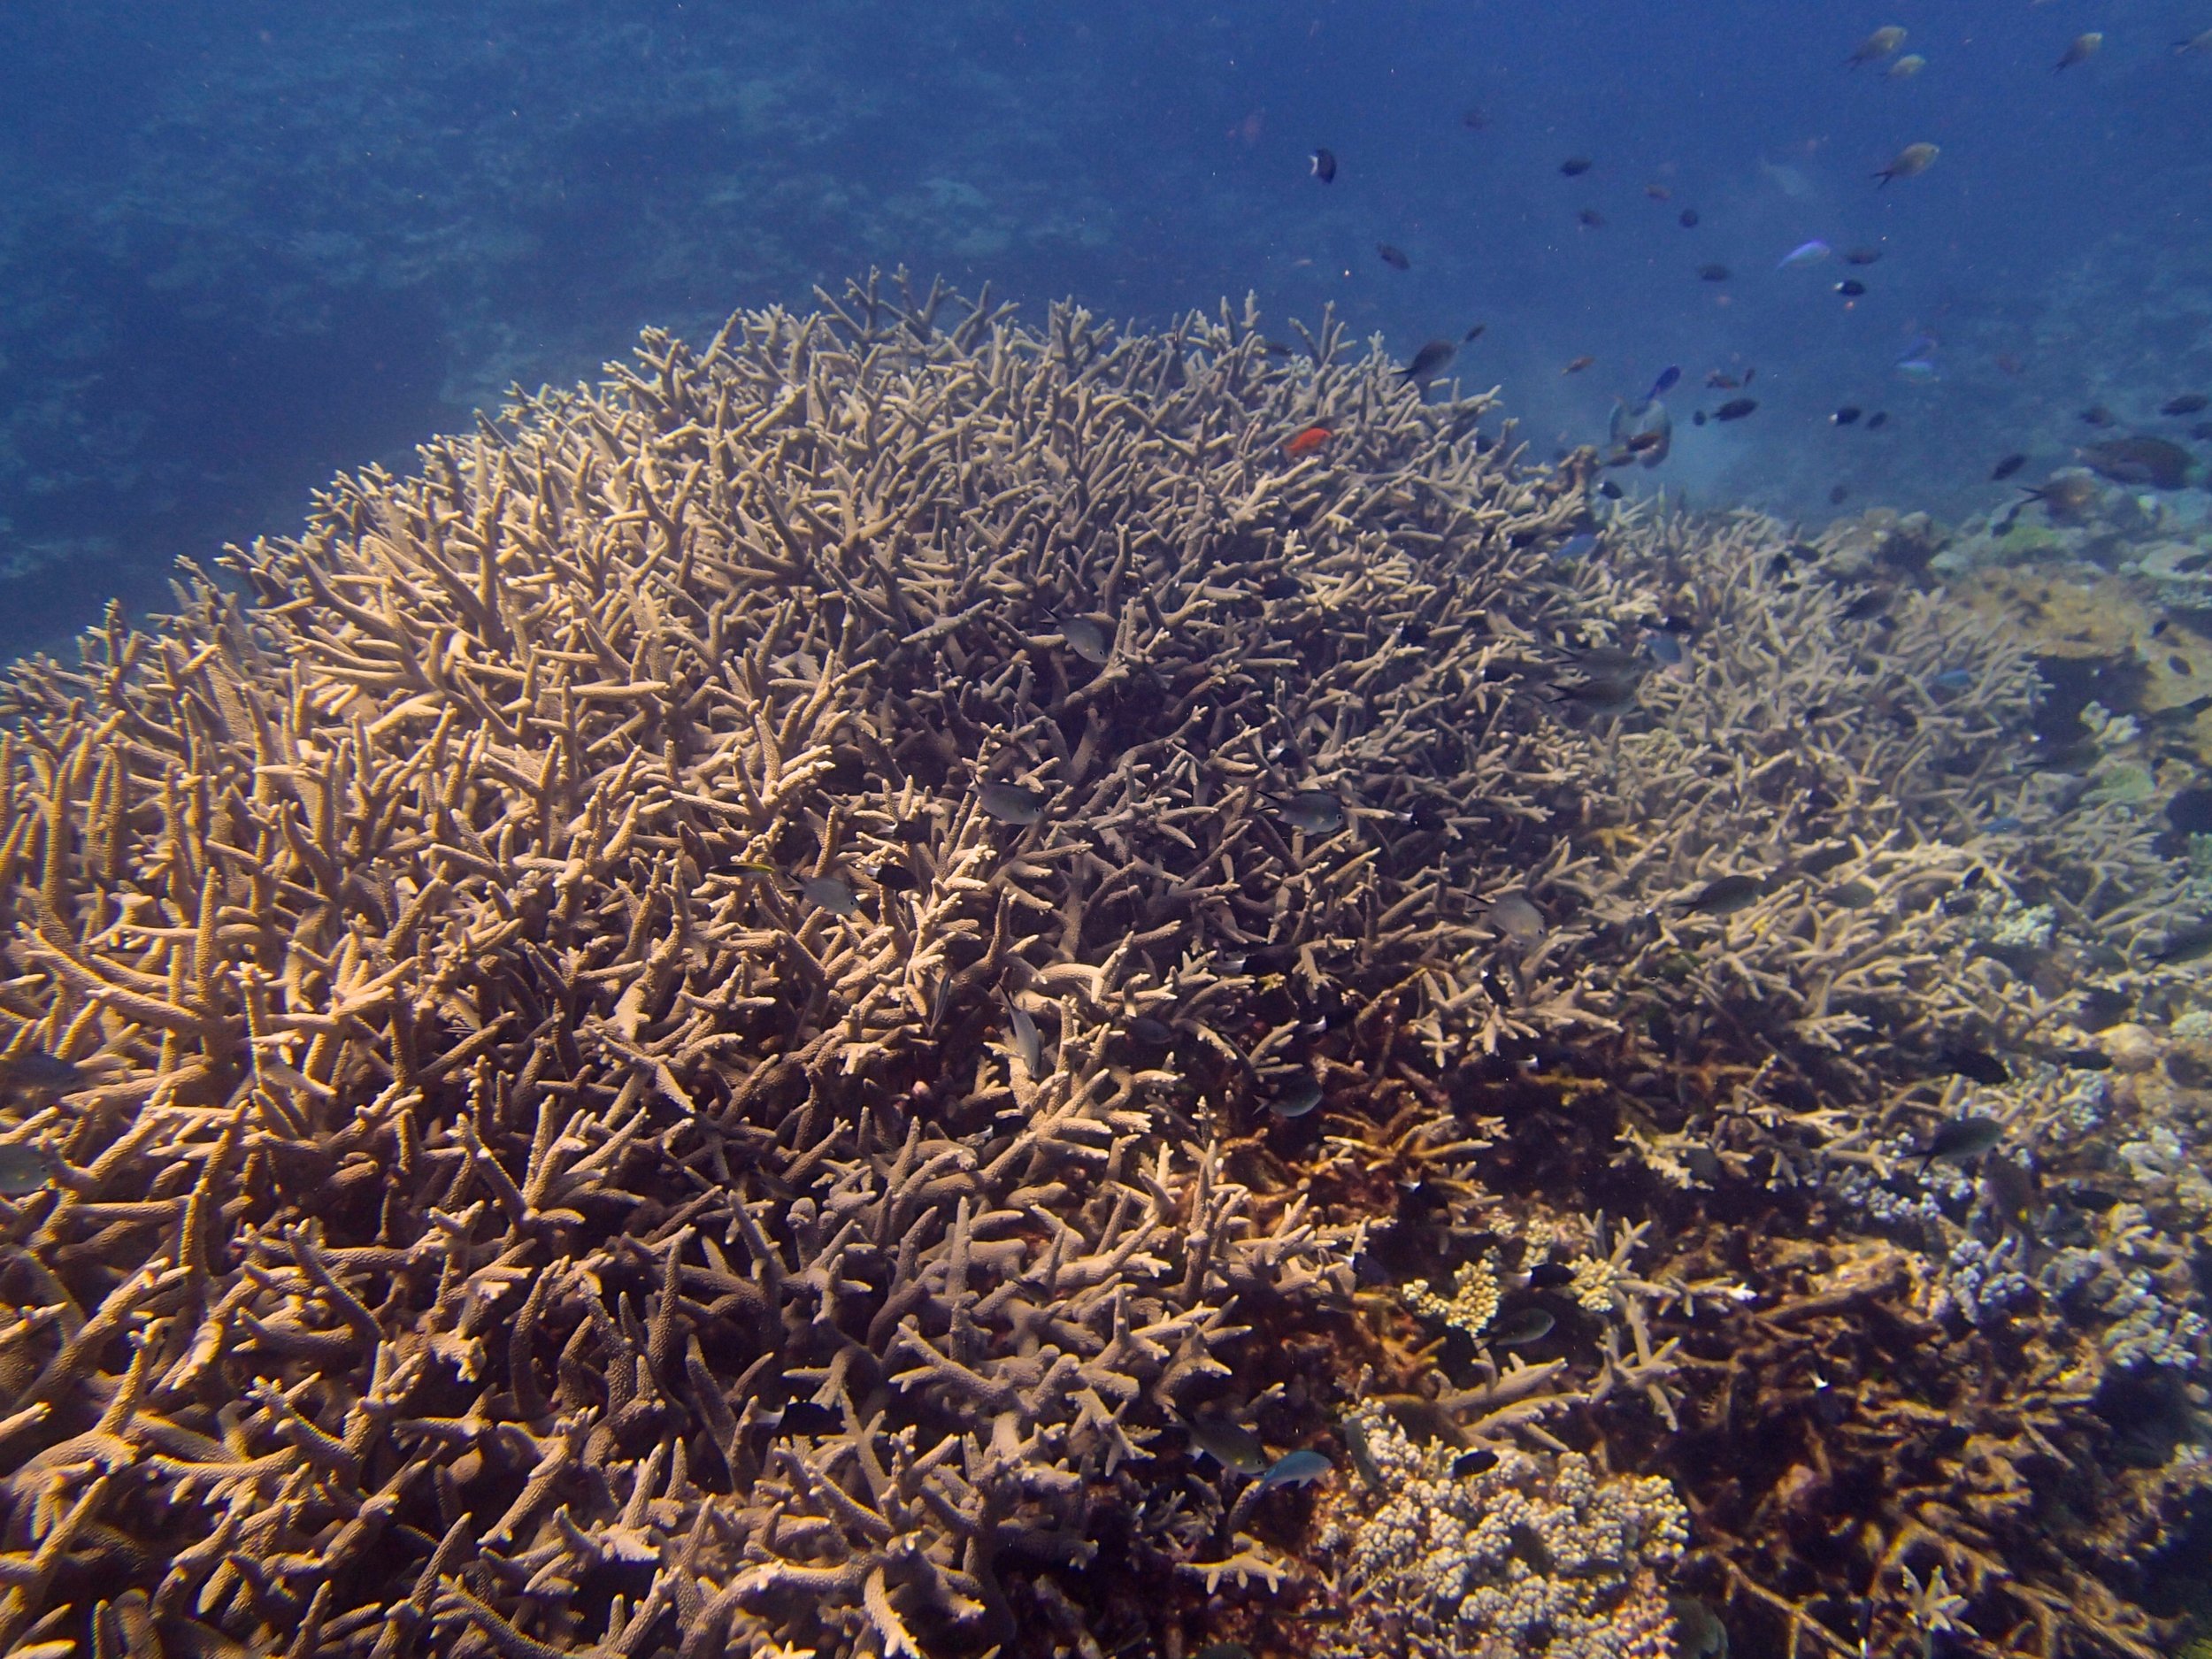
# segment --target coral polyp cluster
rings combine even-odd
[[[2159,1631],[2112,1562],[2182,1531],[2200,1405],[2175,1369],[2202,1347],[2187,1089],[2134,1071],[2087,1110],[2144,1119],[2123,1154],[2074,1129],[2094,988],[2160,1025],[2185,1012],[2185,883],[2125,803],[2007,764],[2033,673],[1999,627],[1765,520],[1619,517],[1591,550],[1593,457],[1528,466],[1479,399],[1432,403],[1331,323],[1277,347],[1247,311],[1139,334],[871,280],[808,316],[747,312],[700,349],[656,334],[603,384],[527,396],[397,476],[341,480],[297,539],[233,552],[144,631],[118,618],[8,684],[0,864],[11,1087],[0,1143],[47,1168],[0,1216],[0,1635],[15,1648],[408,1655],[1133,1652],[1364,1640],[1425,1569],[1390,1540],[1448,1511],[1470,1541],[1416,1651],[1660,1653],[1671,1589],[1749,1640],[1840,1652],[1943,1618],[2038,1659],[2078,1639],[2139,1653]],[[2033,1054],[2005,1084],[2006,1197],[1919,1149],[1968,1100],[1956,1055]],[[2166,1402],[2168,1433],[2119,1475],[2109,1400],[2133,1388]],[[2063,1525],[2032,1500],[2051,1457],[2076,1470]]]

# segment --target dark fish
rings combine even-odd
[[[1812,849],[1794,861],[1791,868],[1797,873],[1811,876],[1823,875],[1857,856],[1857,849],[1847,841],[1832,841]]]
[[[1539,1289],[1558,1288],[1571,1283],[1573,1278],[1572,1269],[1564,1263],[1544,1262],[1538,1264],[1528,1271],[1527,1283],[1531,1288]]]
[[[852,887],[842,879],[832,876],[795,877],[795,884],[808,899],[823,910],[841,918],[849,918],[856,913],[856,898]]]
[[[1668,365],[1657,375],[1647,398],[1647,403],[1663,396],[1679,382],[1682,372],[1678,365]]]
[[[1310,834],[1329,834],[1343,828],[1347,820],[1341,803],[1333,795],[1325,791],[1302,791],[1294,795],[1278,808],[1279,815],[1294,829]]]
[[[2103,42],[2103,34],[2089,30],[2079,35],[2070,43],[2054,67],[2055,73],[2085,62],[2096,54]]]
[[[1562,371],[1563,375],[1570,375],[1579,373],[1592,365],[1595,360],[1594,357],[1586,354],[1571,360]]]
[[[1700,222],[1700,215],[1694,208],[1686,207],[1678,217],[1678,222],[1683,228],[1694,228]]]
[[[2079,523],[2094,509],[2102,494],[2094,479],[2086,473],[2076,472],[2055,473],[2038,488],[2021,487],[2025,496],[2042,503],[2047,517],[2054,523],[2064,524]]]
[[[1038,791],[1021,786],[1005,783],[990,783],[983,786],[979,792],[979,803],[987,815],[1003,822],[1020,826],[1033,825],[1042,818],[1044,796]]]
[[[1494,1345],[1502,1347],[1518,1346],[1540,1340],[1552,1332],[1555,1325],[1555,1318],[1546,1308],[1529,1307],[1498,1321],[1488,1333],[1488,1340]]]
[[[1109,640],[1098,624],[1085,617],[1070,617],[1060,621],[1060,631],[1066,644],[1079,657],[1094,664],[1104,664],[1110,654]]]
[[[1836,410],[1831,417],[1832,424],[1840,426],[1851,426],[1860,419],[1863,411],[1856,405],[1844,405]]]
[[[2017,472],[2025,463],[2027,457],[2023,453],[2014,452],[2003,457],[1995,465],[1991,474],[1991,481],[2001,481]]]
[[[1248,1474],[1256,1474],[1268,1466],[1264,1448],[1256,1435],[1241,1425],[1221,1419],[1181,1417],[1182,1425],[1196,1448],[1225,1468]]]
[[[2198,422],[2191,427],[2189,435],[2194,440],[2201,442],[2212,441],[2212,421]]]
[[[1586,208],[1579,211],[1577,215],[1578,223],[1586,228],[1602,228],[1607,222],[1601,213],[1592,208]]]
[[[2161,406],[2160,414],[2170,417],[2180,417],[2196,413],[2207,408],[2208,400],[2205,395],[2185,394],[2172,398]]]
[[[1866,420],[1866,427],[1870,430],[1878,430],[1886,424],[1887,417],[1886,411],[1878,411]]]
[[[1128,1022],[1125,1029],[1130,1038],[1148,1048],[1163,1050],[1171,1048],[1175,1040],[1174,1028],[1155,1017],[1141,1015],[1133,1018]]]
[[[1941,1057],[1943,1065],[1950,1071],[1984,1086],[1995,1087],[2009,1081],[2010,1074],[2001,1059],[1985,1050],[1957,1046],[1946,1051]]]
[[[0,1061],[0,1089],[20,1089],[37,1094],[63,1094],[82,1086],[85,1075],[78,1064],[59,1058],[42,1048],[31,1045]]]
[[[1908,145],[1896,155],[1888,165],[1873,174],[1884,188],[1893,180],[1915,177],[1925,171],[1941,153],[1938,145],[1923,142]]]
[[[1326,148],[1317,148],[1310,158],[1311,175],[1325,184],[1333,182],[1337,174],[1337,159],[1333,151]]]
[[[1923,1154],[1922,1171],[1935,1160],[1964,1163],[1997,1146],[2003,1138],[2003,1126],[1993,1118],[1970,1114],[1949,1119],[1939,1126]]]
[[[1848,495],[1847,486],[1838,484],[1832,488],[1828,494],[1828,501],[1832,505],[1839,505]]]
[[[0,1196],[19,1197],[39,1190],[51,1183],[58,1169],[55,1159],[41,1147],[17,1141],[0,1147]]]
[[[1718,878],[1708,884],[1686,902],[1688,909],[1712,915],[1727,915],[1743,910],[1756,901],[1765,890],[1764,879],[1744,874],[1735,874]]]
[[[1677,1650],[1679,1659],[1727,1659],[1730,1645],[1725,1625],[1709,1606],[1694,1597],[1670,1596],[1668,1605],[1677,1628]]]
[[[2187,963],[2196,961],[2212,953],[2212,922],[2200,922],[2180,927],[2170,933],[2151,954],[2155,960],[2165,963]]]
[[[1845,297],[1856,297],[1863,296],[1867,291],[1865,284],[1855,279],[1847,279],[1835,284],[1833,291]]]
[[[1424,382],[1449,363],[1455,353],[1456,348],[1453,342],[1443,340],[1431,340],[1424,344],[1416,353],[1401,376],[1403,380],[1417,383]]]
[[[2176,490],[2185,487],[2193,459],[2183,448],[2162,438],[2136,435],[2107,441],[2086,446],[2078,451],[2084,462],[2097,473],[2121,484],[2148,486],[2157,490]]]
[[[1848,910],[1863,910],[1874,903],[1879,897],[1878,891],[1869,884],[1858,880],[1843,884],[1830,891],[1825,896],[1832,902]]]
[[[1660,633],[1654,635],[1648,642],[1648,649],[1655,661],[1664,666],[1672,666],[1682,662],[1685,657],[1685,649],[1680,640],[1671,634]]]
[[[1371,1446],[1365,1430],[1356,1419],[1347,1418],[1339,1421],[1339,1432],[1345,1443],[1351,1463],[1363,1481],[1371,1491],[1381,1491],[1385,1486],[1384,1477],[1373,1456]]]
[[[1486,111],[1478,107],[1470,107],[1463,111],[1461,118],[1462,126],[1471,131],[1481,131],[1486,129],[1490,123],[1490,118]]]
[[[1594,677],[1560,689],[1561,695],[1592,713],[1601,715],[1616,715],[1637,705],[1637,683],[1634,678]]]
[[[781,1409],[775,1425],[779,1432],[793,1435],[816,1437],[836,1434],[845,1427],[841,1413],[837,1409],[810,1400],[795,1400],[787,1403]]]
[[[1669,411],[1655,393],[1632,411],[1617,399],[1609,425],[1609,436],[1617,451],[1607,462],[1608,466],[1625,465],[1632,458],[1639,458],[1647,470],[1661,465],[1671,449],[1672,421]]]
[[[1319,1083],[1310,1076],[1295,1079],[1285,1087],[1268,1102],[1268,1109],[1283,1118],[1294,1118],[1309,1114],[1322,1102],[1324,1092]]]
[[[1497,1464],[1499,1458],[1495,1452],[1487,1448],[1478,1448],[1463,1453],[1455,1458],[1450,1466],[1450,1473],[1456,1479],[1469,1479],[1487,1471]]]
[[[2079,412],[2078,419],[2094,427],[2107,427],[2115,424],[2116,417],[2108,408],[2101,404],[2093,404]]]
[[[1601,495],[1609,500],[1621,500],[1624,493],[1619,485],[1607,479],[1599,484],[1598,490]]]
[[[1479,323],[1470,327],[1463,336],[1463,343],[1470,343],[1479,339],[1484,333],[1486,327],[1486,323]]]
[[[887,861],[877,868],[872,878],[878,886],[886,892],[906,892],[918,889],[920,883],[918,878],[903,865],[895,862]]]
[[[1402,273],[1409,270],[1410,261],[1403,251],[1393,245],[1386,243],[1377,243],[1378,256],[1385,265]]]
[[[2114,1063],[2111,1055],[2093,1046],[2055,1050],[2048,1057],[2054,1064],[2067,1069],[2098,1071],[2110,1070]]]
[[[1728,281],[1732,273],[1729,266],[1717,263],[1709,263],[1699,267],[1697,273],[1701,280],[1710,282]]]
[[[1590,171],[1594,164],[1589,157],[1578,156],[1570,157],[1560,165],[1559,172],[1569,177],[1578,176]]]
[[[1702,409],[1693,411],[1693,425],[1701,427],[1707,424],[1708,417]]]
[[[1263,1488],[1308,1484],[1332,1471],[1334,1466],[1325,1455],[1310,1449],[1299,1449],[1286,1454],[1270,1465],[1260,1478],[1259,1484]]]
[[[1871,247],[1861,247],[1847,250],[1840,256],[1847,264],[1858,266],[1869,265],[1877,262],[1882,257],[1882,250]]]
[[[1717,420],[1725,422],[1742,419],[1754,412],[1758,406],[1756,400],[1746,397],[1729,400],[1713,411],[1713,418]]]
[[[1194,1659],[1252,1659],[1252,1652],[1247,1645],[1234,1640],[1224,1640],[1211,1643],[1198,1650]]]

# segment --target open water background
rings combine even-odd
[[[812,288],[880,264],[1042,304],[1058,295],[1143,324],[1252,290],[1275,320],[1332,306],[1398,353],[1487,324],[1455,367],[1467,387],[1501,383],[1535,456],[1601,435],[1610,405],[1679,364],[1675,455],[1634,484],[1818,518],[1878,503],[1960,518],[2004,501],[1989,464],[2015,449],[2047,468],[2090,434],[2076,411],[2103,403],[2122,426],[2202,444],[2156,408],[2212,380],[2212,55],[2172,49],[2212,25],[2212,0],[1915,0],[1909,4],[1225,4],[1215,5],[565,3],[366,4],[109,2],[0,8],[0,653],[57,644],[114,596],[158,603],[173,558],[296,526],[314,488],[342,467],[408,465],[411,444],[521,384],[588,377],[649,323],[699,337],[737,305],[810,304]],[[1692,429],[1707,373],[1753,367],[1761,409],[1742,422]],[[1885,23],[1928,64],[1909,80],[1842,60]],[[1807,238],[1882,250],[1877,265],[1774,269]],[[1925,175],[1878,189],[1870,173],[1913,141],[1943,147]],[[1891,365],[1924,334],[1941,378],[1907,385]],[[1844,403],[1890,414],[1878,432],[1829,423]],[[2090,61],[2054,73],[2070,40],[2104,34]],[[1317,144],[1340,158],[1333,186],[1309,173]],[[1870,287],[1855,303],[1832,292],[1847,273]]]

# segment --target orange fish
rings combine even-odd
[[[1315,453],[1326,445],[1333,435],[1332,430],[1324,425],[1316,424],[1299,432],[1285,442],[1283,448],[1286,457],[1295,460]]]

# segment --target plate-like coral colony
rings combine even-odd
[[[342,480],[298,539],[233,553],[146,631],[117,619],[8,680],[1,859],[8,1096],[0,1120],[0,1644],[17,1655],[2154,1655],[2181,1629],[2200,1540],[2202,1302],[2200,895],[2112,771],[2130,733],[2111,717],[2066,770],[2025,764],[2035,672],[2016,632],[1911,576],[1750,517],[1590,516],[1595,457],[1529,465],[1480,399],[1432,403],[1332,324],[1279,346],[1230,310],[1148,334],[868,283],[813,314],[744,313],[701,349],[655,334],[600,386],[540,394],[423,451],[419,474]]]

